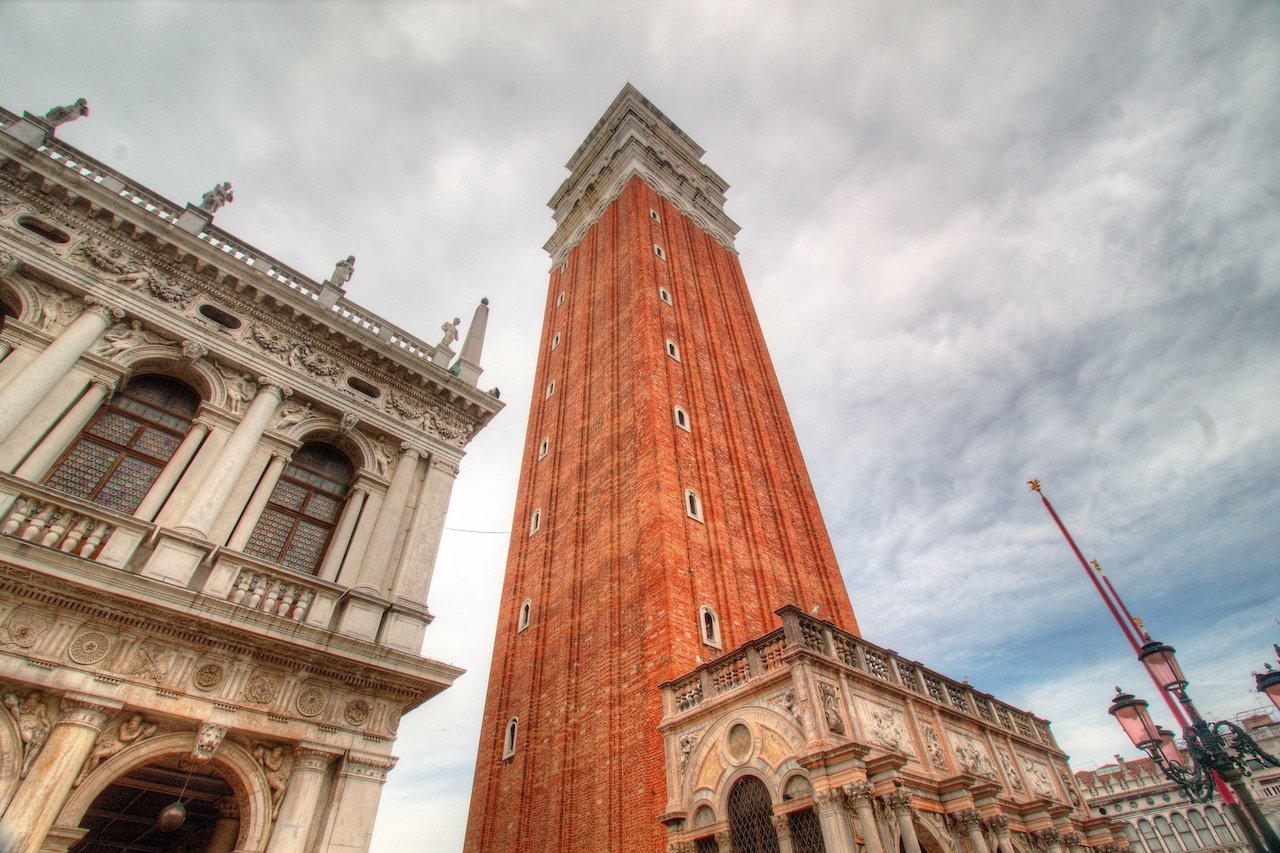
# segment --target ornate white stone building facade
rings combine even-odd
[[[355,258],[340,262],[328,282],[315,283],[211,224],[232,190],[224,183],[184,210],[55,138],[55,126],[88,113],[81,103],[38,117],[0,111],[0,672],[0,851],[99,849],[234,851],[365,851],[401,715],[450,685],[461,670],[420,656],[432,569],[458,464],[471,437],[502,408],[495,394],[476,388],[488,305],[480,304],[458,354],[456,320],[435,347],[356,307],[343,294]]]

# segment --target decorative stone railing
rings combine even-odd
[[[169,224],[175,224],[184,211],[180,206],[51,136],[37,151],[84,178],[101,186]],[[229,257],[287,287],[303,299],[319,303],[322,285],[211,224],[195,237]],[[437,349],[389,322],[360,308],[344,297],[339,297],[329,309],[335,317],[422,361],[432,362]],[[0,128],[20,120],[18,116],[0,107]]]
[[[151,529],[151,525],[134,518],[59,493],[6,474],[0,474],[0,535],[119,568],[126,567],[137,548]]]
[[[1027,738],[1056,747],[1047,723],[962,683],[949,679],[899,655],[846,632],[827,622],[814,619],[792,605],[778,610],[784,626],[697,668],[687,675],[662,686],[668,716],[686,713],[713,699],[733,692],[785,666],[791,657],[806,652],[877,679],[919,698],[942,705],[952,712],[978,718]]]
[[[204,594],[227,601],[235,605],[301,623],[327,628],[343,592],[342,588],[312,576],[296,573],[230,550],[219,549],[213,554],[212,569],[202,589]]]

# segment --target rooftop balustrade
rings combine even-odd
[[[980,720],[1025,738],[1057,748],[1047,722],[951,679],[836,627],[832,623],[812,618],[791,604],[777,611],[784,626],[700,666],[684,676],[663,686],[667,719],[689,713],[724,696],[733,694],[785,667],[798,655],[812,655],[832,666],[875,679],[915,701],[928,701],[944,707],[947,711]]]

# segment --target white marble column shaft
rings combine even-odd
[[[433,458],[429,463],[425,481],[413,517],[391,591],[393,599],[398,598],[425,605],[449,505],[452,490],[458,471],[454,463]]]
[[[372,537],[363,559],[355,586],[364,591],[381,596],[386,585],[385,578],[398,531],[402,522],[420,455],[418,451],[408,444],[404,444],[389,487],[377,517]]]
[[[242,474],[277,408],[286,395],[286,390],[264,381],[241,421],[228,439],[216,464],[205,477],[198,492],[181,517],[175,529],[207,539],[213,524]]]
[[[328,546],[324,559],[318,572],[320,578],[327,581],[336,581],[339,570],[351,544],[354,531],[364,505],[370,494],[368,487],[363,485],[355,485],[349,491],[345,500],[342,512]]]
[[[123,312],[100,304],[88,304],[82,313],[38,355],[22,369],[0,393],[0,440],[6,438],[40,402],[61,378],[67,374],[80,358],[98,339],[114,319],[124,318]]]
[[[151,522],[170,495],[192,459],[202,444],[209,431],[209,425],[196,420],[192,425],[188,432],[142,500],[134,513],[135,517]]]
[[[300,747],[295,753],[295,761],[267,848],[265,853],[305,853],[309,834],[320,811],[319,799],[329,766],[335,755],[330,753]]]
[[[105,401],[110,393],[110,386],[105,380],[94,380],[66,414],[57,423],[16,470],[15,475],[26,480],[37,481],[45,476],[53,464],[80,434]]]
[[[274,453],[260,479],[227,543],[229,547],[235,550],[242,550],[249,540],[255,527],[273,492],[288,460],[283,454]]]
[[[61,713],[30,770],[23,780],[0,821],[0,843],[8,843],[4,853],[38,853],[57,816],[70,794],[74,783],[108,717],[109,708],[97,705],[64,700]]]

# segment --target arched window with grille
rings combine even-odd
[[[1143,839],[1148,849],[1154,853],[1164,853],[1165,849],[1158,836],[1155,829],[1149,820],[1144,819],[1139,821],[1139,829]]]
[[[735,782],[730,790],[728,800],[728,818],[734,853],[781,853],[775,827],[772,820],[772,802],[767,787],[759,778],[747,775]]]
[[[44,482],[52,488],[124,513],[134,512],[188,432],[200,403],[200,396],[184,383],[164,375],[142,375],[134,378],[97,412],[76,441],[52,469]]]
[[[1238,840],[1233,830],[1223,817],[1216,807],[1210,806],[1205,807],[1205,816],[1219,838],[1221,843],[1225,845],[1234,843]]]
[[[1207,825],[1204,818],[1199,811],[1193,809],[1188,811],[1188,818],[1191,824],[1199,836],[1202,846],[1207,847],[1213,847],[1217,843]]]
[[[284,469],[244,549],[246,554],[276,563],[297,571],[315,574],[321,562],[339,516],[354,474],[354,467],[345,454],[333,446],[319,442],[303,444]]]
[[[1199,844],[1186,819],[1181,813],[1173,813],[1170,819],[1184,847],[1188,850],[1199,849],[1201,845]]]

